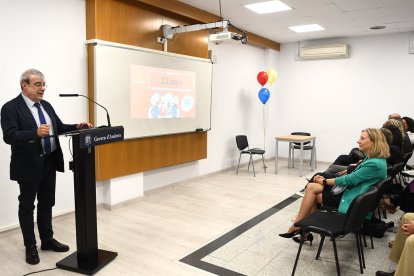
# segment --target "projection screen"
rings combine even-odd
[[[87,43],[94,45],[94,57],[95,101],[107,108],[113,126],[120,125],[124,126],[126,139],[189,132],[193,132],[197,130],[207,130],[211,128],[212,64],[210,60],[175,54],[98,40],[92,40]],[[107,124],[106,113],[99,107],[95,107],[95,121],[97,126]]]

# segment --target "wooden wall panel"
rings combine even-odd
[[[95,32],[87,33],[88,39],[98,39],[163,51],[163,44],[157,43],[157,38],[162,36],[161,25],[166,24],[174,26],[186,24],[194,24],[194,19],[191,23],[185,18],[179,15],[174,16],[174,14],[164,10],[156,8],[141,2],[129,0],[101,0],[96,2],[95,10],[96,24]],[[168,41],[168,52],[183,54],[197,57],[208,58],[208,52],[207,31],[203,30],[195,32],[176,35],[173,39]]]
[[[96,148],[96,152],[98,157],[96,161],[97,175],[97,180],[99,181],[111,178],[160,168],[183,163],[198,160],[206,156],[207,152],[206,144],[207,136],[206,132],[200,133],[190,133],[152,137],[131,140],[127,140],[117,143],[104,145]]]
[[[127,140],[125,141],[101,146],[96,148],[96,177],[98,181],[179,164],[207,158],[207,132],[202,133],[188,133]],[[147,4],[131,0],[87,0],[86,4],[87,26],[87,39],[98,39],[158,50],[163,50],[163,45],[156,42],[157,37],[161,36],[160,25],[169,24],[173,26],[194,23],[181,15],[176,15],[163,9],[157,8]],[[179,34],[172,40],[168,42],[168,52],[176,53],[204,58],[208,57],[207,30],[198,32]],[[93,98],[94,85],[93,62],[93,46],[88,46],[88,80],[89,96]],[[90,121],[93,122],[94,107],[90,105]]]
[[[87,69],[88,79],[88,94],[89,98],[94,99],[94,84],[95,84],[93,76],[94,76],[94,60],[93,47],[89,44],[87,49],[88,61]],[[88,117],[90,122],[95,125],[94,117],[95,105],[93,102],[89,101],[88,105],[89,109]]]

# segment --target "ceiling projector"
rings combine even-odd
[[[214,43],[218,44],[226,42],[237,41],[241,41],[243,38],[244,37],[240,34],[232,32],[223,32],[219,33],[212,34],[209,36],[209,40]]]

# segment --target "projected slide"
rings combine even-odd
[[[131,46],[97,40],[93,40],[94,49],[95,101],[103,104],[110,113],[112,125],[124,125],[124,135],[125,139],[193,132],[199,129],[211,129],[212,78],[213,66],[210,60]],[[106,112],[97,108],[95,112],[96,117],[95,124],[100,125],[106,124]]]
[[[196,73],[194,72],[137,65],[131,65],[131,119],[143,119],[147,118],[151,119],[180,118],[192,118],[196,116]]]

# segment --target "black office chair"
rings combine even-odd
[[[321,235],[321,239],[316,257],[316,259],[319,259],[323,244],[326,236],[330,236],[333,246],[337,272],[338,276],[340,275],[340,271],[336,243],[336,238],[344,236],[351,232],[355,232],[357,249],[361,274],[363,273],[363,268],[365,268],[365,261],[364,257],[360,231],[365,219],[366,215],[373,209],[373,205],[377,195],[377,188],[373,186],[365,193],[355,198],[351,204],[346,214],[330,212],[314,212],[307,217],[295,223],[295,226],[301,228],[301,240],[292,273],[294,275],[298,262],[300,254],[305,238],[305,233],[310,232],[314,232]]]
[[[242,154],[249,154],[250,157],[248,165],[248,171],[251,163],[253,168],[254,177],[255,177],[255,173],[254,164],[252,156],[255,155],[260,155],[262,156],[262,160],[265,173],[266,173],[266,166],[264,160],[264,156],[265,150],[258,148],[254,148],[250,149],[249,147],[248,140],[246,135],[238,135],[236,136],[236,140],[237,148],[238,148],[240,152],[238,164],[236,172],[237,175],[238,173],[239,167]]]
[[[393,197],[397,196],[399,192],[402,188],[401,183],[401,173],[404,167],[404,162],[400,162],[395,164],[391,166],[389,165],[387,168],[387,174],[389,178],[390,176],[390,182],[389,180],[388,184],[384,190],[383,194],[387,194],[391,197]],[[382,212],[382,214],[384,219],[387,219],[387,216],[385,208]],[[379,212],[379,217],[381,220],[381,216]]]
[[[413,151],[409,152],[408,152],[404,154],[404,160],[405,166],[409,160],[412,156],[413,155]]]
[[[404,155],[404,166],[405,170],[411,170],[413,169],[412,166],[408,165],[407,164],[413,154],[413,153],[411,150],[410,152],[406,152]],[[411,178],[414,176],[406,172],[402,171],[401,171],[400,175],[403,183],[406,185],[411,182]]]
[[[410,168],[410,166],[407,166],[407,164],[410,158],[412,157],[413,153],[414,152],[408,152],[404,154],[404,168],[407,170],[411,169]],[[409,174],[405,173],[402,171],[400,173],[400,177],[402,181],[402,183],[407,184],[410,182],[409,179],[409,178],[413,177]]]
[[[404,186],[404,181],[401,174],[405,166],[405,163],[403,162],[402,162],[392,165],[390,172],[390,175],[389,175],[392,179],[392,181],[394,185],[392,186],[393,188],[392,194],[393,194],[396,196],[399,192]]]
[[[307,142],[303,143],[303,150],[311,150],[311,153],[310,164],[312,164],[313,157],[314,151],[315,153],[315,158],[314,156],[315,164],[315,169],[316,167],[316,151],[313,150],[313,145],[310,145],[311,142]],[[288,161],[291,162],[293,168],[294,166],[294,150],[297,149],[301,150],[301,144],[299,143],[291,143],[291,146],[289,150],[291,151],[291,160]],[[311,135],[311,134],[307,132],[292,132],[291,135],[312,136]]]
[[[387,188],[392,184],[391,181],[391,177],[387,177],[387,178],[377,183],[375,186],[377,189],[377,195],[373,203],[373,207],[372,212],[373,218],[375,215],[375,210],[378,210],[378,215],[380,220],[381,219],[381,215],[379,207],[380,200],[383,198],[383,195]],[[370,237],[371,244],[371,248],[374,249],[373,240],[373,232],[369,233]],[[364,224],[368,223],[368,220],[366,220],[365,219]],[[364,237],[365,245],[366,247],[366,242]]]

